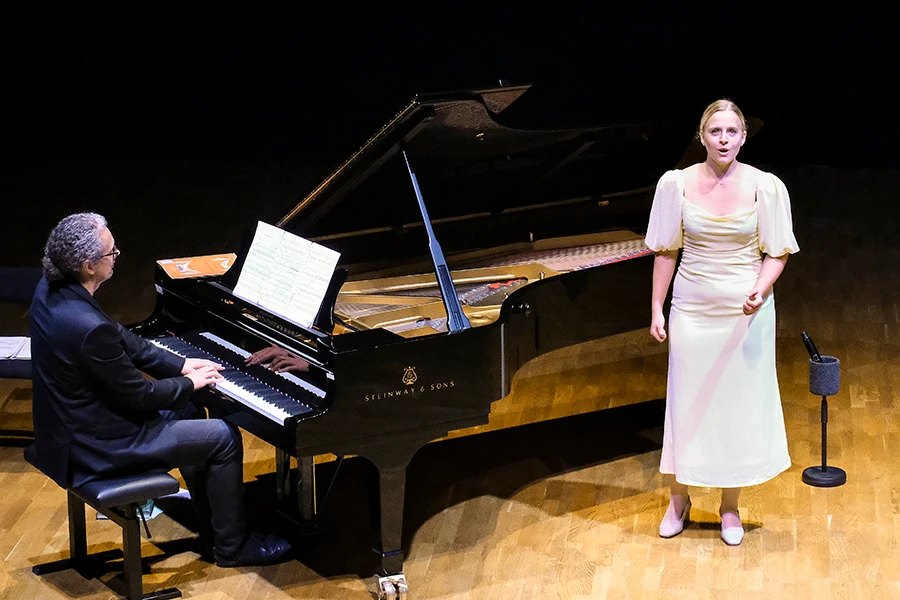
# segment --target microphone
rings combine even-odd
[[[812,361],[817,362],[822,362],[821,357],[814,343],[805,331],[801,333],[801,338],[807,350]]]

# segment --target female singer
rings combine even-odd
[[[772,287],[784,268],[789,254],[800,250],[793,235],[789,198],[784,184],[775,176],[736,160],[747,137],[747,125],[739,108],[727,99],[710,103],[702,115],[698,134],[707,154],[705,162],[665,173],[657,185],[646,238],[647,246],[656,252],[653,274],[650,334],[661,343],[669,338],[667,400],[660,472],[671,476],[669,505],[659,527],[660,537],[673,537],[682,531],[690,510],[689,485],[721,488],[721,538],[729,545],[740,545],[744,532],[737,508],[741,487],[765,482],[791,466],[775,368],[775,306]],[[667,333],[663,305],[674,274],[674,286]],[[676,273],[676,259],[680,249],[683,257]]]

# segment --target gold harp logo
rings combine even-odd
[[[417,380],[417,376],[415,372],[415,367],[410,366],[405,369],[402,379],[402,382],[407,385],[413,385]]]

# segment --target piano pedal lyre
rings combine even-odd
[[[408,588],[405,575],[401,573],[382,577],[377,580],[377,586],[376,590],[378,595],[379,600],[407,600]]]

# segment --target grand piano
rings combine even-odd
[[[508,395],[515,372],[534,357],[571,345],[648,327],[652,256],[642,243],[656,179],[685,151],[692,127],[683,123],[622,123],[580,128],[532,129],[510,124],[508,108],[528,91],[527,85],[417,96],[278,222],[277,226],[340,252],[340,264],[314,326],[300,327],[232,294],[247,246],[225,276],[202,279],[171,279],[158,268],[156,309],[136,330],[158,345],[185,356],[207,356],[227,365],[225,380],[207,400],[211,413],[228,419],[277,448],[279,489],[287,487],[287,458],[297,458],[299,511],[305,520],[315,517],[315,455],[364,456],[378,468],[380,488],[380,529],[376,543],[386,577],[378,583],[381,597],[404,596],[401,538],[407,464],[419,448],[450,433],[488,423],[492,404]],[[244,367],[244,357],[273,343],[309,361],[309,372],[278,374],[261,367]]]

